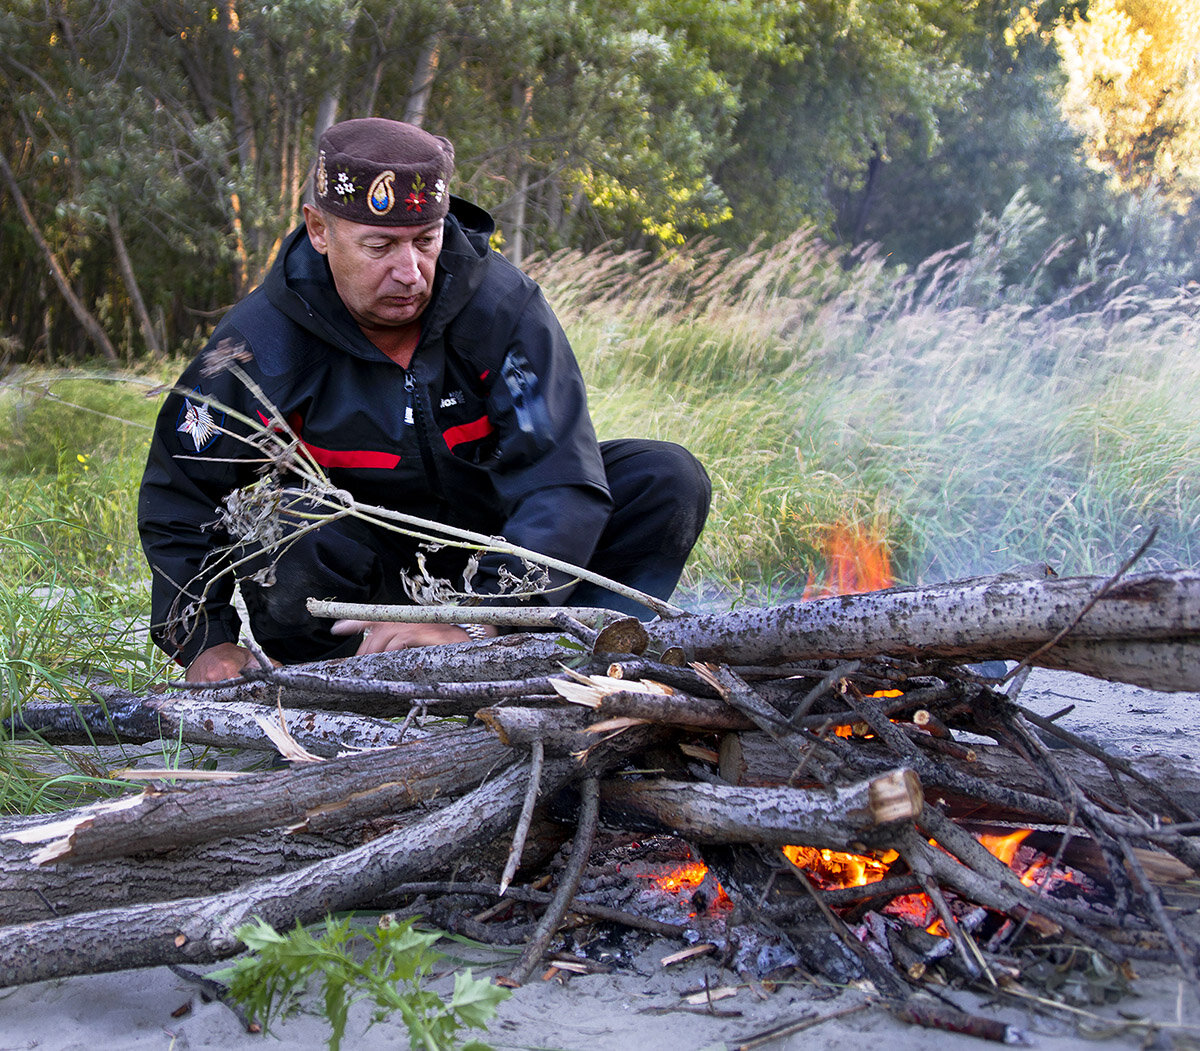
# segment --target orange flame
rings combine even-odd
[[[887,540],[860,526],[834,525],[829,532],[825,556],[828,569],[828,578],[824,586],[819,588],[814,586],[814,575],[811,571],[803,597],[807,599],[860,593],[889,588],[894,584]]]
[[[893,850],[878,857],[846,853],[825,849],[789,845],[782,848],[783,852],[796,866],[805,870],[821,889],[864,886],[882,879],[898,855]],[[927,895],[919,892],[895,896],[884,911],[904,917],[917,926],[925,927],[930,933],[945,937],[946,930]],[[1007,835],[981,835],[977,837],[986,849],[1011,868],[1020,845],[1031,833],[1031,829],[1019,829]],[[1050,862],[1043,858],[1038,860],[1019,878],[1031,887]]]
[[[882,879],[891,863],[898,856],[893,850],[877,858],[825,849],[789,845],[782,848],[784,854],[796,866],[805,870],[823,888],[863,886]]]
[[[999,835],[981,834],[977,837],[982,845],[1007,866],[1012,867],[1018,849],[1021,844],[1031,833],[1032,829],[1019,829],[1014,832],[1003,836]]]

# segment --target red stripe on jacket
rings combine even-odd
[[[486,415],[470,422],[449,428],[443,432],[443,436],[449,450],[453,451],[456,446],[465,442],[481,439],[492,433],[493,429],[490,419]]]
[[[323,467],[340,468],[359,468],[394,469],[402,458],[397,454],[373,450],[332,450],[314,446],[302,438],[302,418],[297,414],[293,414],[288,421],[294,432],[315,461]],[[269,425],[269,419],[260,412],[258,414],[264,425]]]

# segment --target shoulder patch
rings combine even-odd
[[[212,444],[220,434],[224,423],[224,413],[214,410],[204,401],[193,401],[186,397],[177,421],[176,431],[181,434],[181,445],[188,449],[189,441],[192,447],[189,451],[201,452]],[[196,394],[201,393],[197,387]]]

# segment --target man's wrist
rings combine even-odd
[[[486,625],[474,623],[461,623],[456,625],[468,635],[471,640],[477,641],[489,638],[491,635]]]

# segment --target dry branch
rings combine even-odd
[[[385,893],[391,886],[438,870],[493,838],[517,817],[524,793],[525,770],[518,765],[418,823],[321,862],[287,873],[258,880],[222,894],[96,911],[19,926],[0,926],[0,987],[74,975],[174,963],[206,963],[232,956],[242,948],[234,931],[255,916],[280,929],[316,921],[333,912],[352,909]],[[549,762],[543,772],[544,784],[562,785],[577,768],[567,760]]]
[[[4,924],[20,924],[104,908],[113,909],[169,899],[228,891],[261,877],[290,870],[340,854],[347,846],[335,838],[273,830],[182,848],[164,854],[115,859],[74,866],[39,866],[30,862],[28,846],[0,839],[0,913]]]
[[[27,704],[5,725],[15,733],[32,733],[49,742],[59,744],[104,743],[110,741],[137,743],[164,739],[211,747],[274,750],[274,746],[264,732],[259,720],[280,721],[276,707],[244,701],[213,702],[186,695],[136,695],[126,691],[96,689],[105,703],[90,705],[38,702]],[[283,713],[284,726],[299,745],[317,756],[332,757],[346,750],[387,747],[425,735],[423,731],[409,726],[406,730],[388,721],[337,711],[321,711],[292,708]]]
[[[71,724],[49,709],[30,708],[52,733],[101,730],[264,745],[258,720],[280,699],[290,731],[308,750],[328,754],[347,741],[392,741],[401,729],[367,715],[406,716],[419,709],[477,715],[484,726],[438,732],[390,749],[212,785],[149,789],[140,797],[60,815],[60,823],[3,820],[0,831],[45,843],[39,858],[72,863],[34,869],[23,843],[0,841],[0,900],[16,903],[0,930],[0,984],[149,964],[210,961],[237,951],[235,929],[255,914],[278,928],[387,898],[388,888],[470,858],[478,879],[499,876],[510,841],[514,862],[521,851],[518,811],[532,817],[540,763],[542,802],[574,780],[597,778],[623,758],[643,779],[603,782],[605,820],[629,833],[663,829],[731,863],[780,874],[779,851],[754,848],[793,844],[859,853],[893,845],[902,856],[883,885],[893,895],[920,885],[938,906],[959,950],[945,965],[984,975],[991,965],[954,910],[981,906],[1019,922],[1032,915],[1117,960],[1125,951],[1108,932],[1116,922],[1170,944],[1182,966],[1198,946],[1175,927],[1149,882],[1145,861],[1169,856],[1200,872],[1200,843],[1187,823],[1200,811],[1197,771],[1173,756],[1118,760],[1065,735],[1066,749],[1049,754],[1013,703],[955,667],[967,660],[1037,656],[1037,661],[1167,689],[1200,686],[1200,630],[1200,576],[1183,573],[1105,581],[996,578],[653,623],[650,651],[671,657],[595,657],[568,674],[561,663],[579,654],[552,636],[518,636],[256,672],[261,682],[140,697],[108,692],[106,706]],[[1100,916],[1090,905],[1042,899],[950,816],[1049,824],[1061,857],[1085,843],[1091,871],[1124,893],[1130,916]],[[220,852],[262,848],[273,873],[248,882],[246,865],[197,894]],[[587,852],[587,818],[555,907],[565,909]],[[741,880],[739,906],[757,916],[771,886]],[[339,843],[367,820],[379,838],[343,852]],[[799,916],[794,887],[771,903],[771,916]],[[130,876],[110,909],[92,910],[121,870]],[[813,893],[848,908],[880,891]],[[998,743],[964,745],[954,735],[965,730]],[[437,805],[461,792],[470,793],[430,814],[412,807]],[[709,662],[676,667],[680,650]],[[176,873],[178,901],[161,900]],[[532,844],[562,843],[557,830]]]
[[[1035,822],[1063,822],[1069,813],[1056,794],[1037,778],[1030,776],[1029,766],[1008,749],[998,745],[976,743],[971,746],[971,758],[949,755],[939,757],[937,768],[927,767],[921,778],[927,795],[948,804],[952,813],[971,812],[977,819]],[[1200,805],[1200,764],[1174,755],[1151,753],[1129,762],[1151,785],[1131,784],[1129,790],[1148,811],[1172,817],[1173,803],[1191,811]],[[745,786],[785,784],[797,766],[793,757],[763,733],[739,733],[723,736],[720,749],[720,775],[731,784]],[[1061,750],[1057,757],[1079,784],[1089,791],[1111,793],[1116,789],[1112,772],[1100,762],[1078,751]],[[993,790],[993,801],[981,800],[980,790],[984,785]],[[864,753],[875,750],[865,742],[860,748]]]

